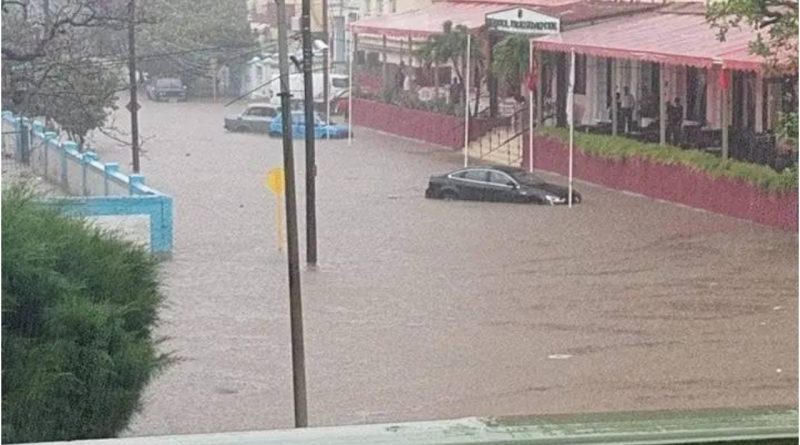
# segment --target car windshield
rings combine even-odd
[[[546,182],[536,175],[532,173],[519,170],[521,171],[517,171],[509,172],[514,179],[516,179],[519,183],[529,185],[537,185],[542,184]]]
[[[159,87],[175,88],[176,87],[178,88],[182,86],[182,83],[180,79],[172,78],[167,78],[163,79],[158,79],[156,82],[156,86]]]

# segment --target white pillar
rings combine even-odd
[[[763,100],[764,92],[763,87],[764,83],[763,76],[763,72],[756,72],[754,89],[755,109],[755,131],[759,133],[763,132]]]
[[[721,96],[721,111],[722,145],[722,159],[724,160],[728,159],[729,151],[729,135],[728,126],[730,112],[729,107],[729,103],[730,93],[732,89],[732,83],[727,70],[723,70],[723,74],[727,79],[727,89],[723,90]]]
[[[529,120],[528,149],[528,167],[530,172],[533,172],[534,166],[533,155],[534,141],[533,143],[534,133],[534,120],[533,116],[534,108],[533,104],[534,98],[533,91],[528,84],[528,89]],[[534,62],[533,46],[531,41],[529,41],[529,76],[533,76]],[[529,82],[525,83],[529,84]]]
[[[573,48],[571,51],[571,59],[569,80],[568,89],[568,101],[567,105],[569,124],[569,155],[568,178],[568,207],[572,208],[573,190],[573,162],[574,140],[574,94],[575,72],[575,53]]]
[[[544,104],[543,97],[544,82],[543,77],[544,73],[543,66],[543,59],[541,50],[535,53],[537,74],[536,91],[536,122],[537,126],[542,125],[544,118],[543,108]]]
[[[666,96],[667,92],[665,87],[666,83],[666,74],[665,65],[663,62],[659,64],[659,92],[658,90],[659,98],[659,130],[660,128],[659,141],[660,145],[666,145],[666,126],[667,122],[666,115]]]
[[[471,60],[471,34],[467,33],[467,46],[464,90],[465,108],[465,117],[464,140],[464,167],[468,167],[468,155],[469,133],[469,103]]]
[[[349,78],[348,83],[349,87],[348,98],[348,106],[347,110],[348,118],[348,145],[352,145],[352,129],[353,117],[352,101],[355,89],[353,75],[353,60],[355,57],[355,46],[354,35],[351,31],[348,42],[350,47],[347,52],[348,56],[348,74]]]

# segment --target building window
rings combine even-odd
[[[587,55],[575,54],[575,77],[574,94],[586,95],[587,59]]]

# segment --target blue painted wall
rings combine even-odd
[[[145,185],[145,176],[136,174],[126,175],[120,172],[118,163],[102,163],[94,151],[79,152],[77,143],[70,141],[59,141],[57,133],[46,132],[43,123],[36,121],[32,122],[26,118],[15,116],[7,111],[2,113],[3,120],[14,125],[16,136],[15,161],[28,165],[33,144],[39,144],[44,151],[45,166],[44,173],[46,180],[82,197],[43,200],[43,204],[56,206],[65,213],[82,216],[110,216],[147,215],[150,220],[150,243],[152,252],[164,256],[170,256],[173,248],[173,198]],[[81,166],[80,184],[70,184],[66,167],[69,162],[75,162]],[[91,189],[88,185],[88,180],[92,175],[103,178],[103,195],[91,195]],[[59,177],[52,177],[52,172],[47,168],[48,162],[59,162],[61,166]],[[115,184],[120,188],[127,190],[127,194],[121,195],[109,194],[113,189],[110,184]]]

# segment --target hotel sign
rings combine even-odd
[[[503,32],[523,34],[558,34],[560,31],[560,19],[542,14],[532,10],[524,8],[515,8],[486,14],[486,25],[490,30]]]

